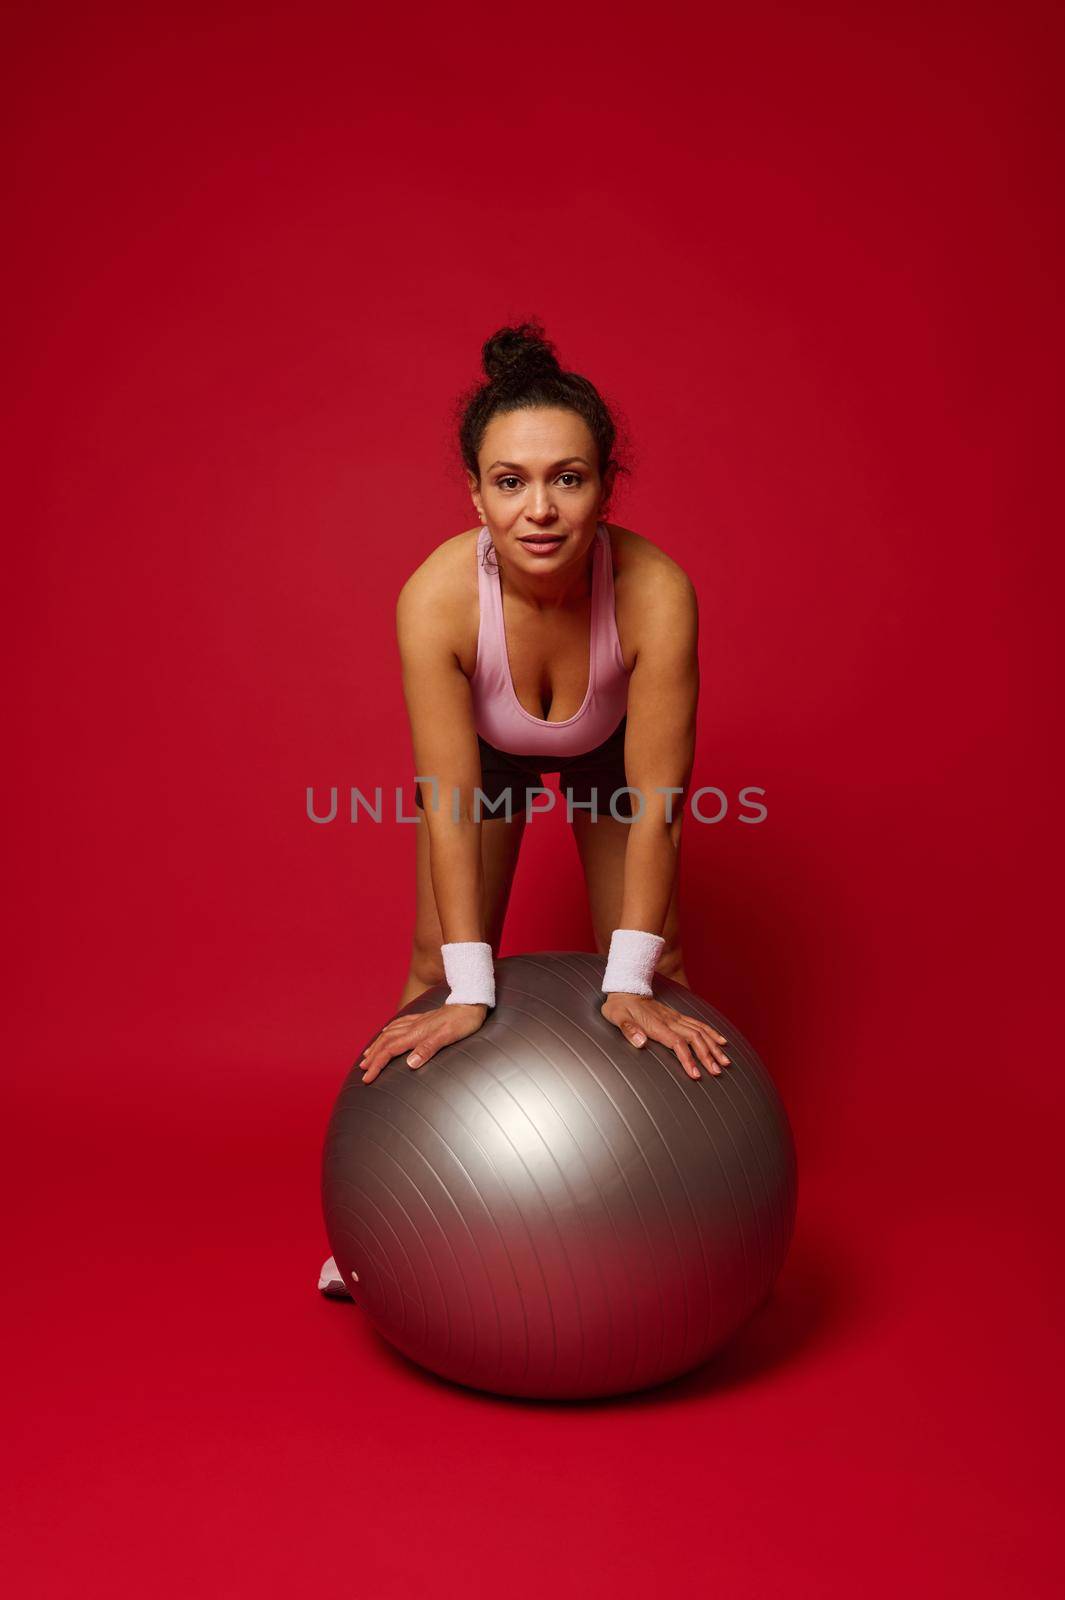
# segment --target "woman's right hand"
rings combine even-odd
[[[475,1033],[482,1025],[489,1009],[486,1004],[446,1004],[421,1013],[396,1017],[381,1030],[356,1065],[364,1074],[363,1083],[372,1082],[391,1059],[407,1051],[407,1065],[413,1069],[420,1067],[444,1046]]]

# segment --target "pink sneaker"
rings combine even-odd
[[[320,1274],[317,1287],[324,1294],[331,1297],[352,1299],[353,1298],[337,1268],[335,1258],[331,1256],[324,1262]]]

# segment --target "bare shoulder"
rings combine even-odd
[[[410,574],[399,591],[399,600],[405,603],[412,601],[416,604],[437,601],[470,585],[470,579],[475,580],[475,549],[479,529],[471,529],[447,538],[434,547]]]
[[[698,606],[695,586],[682,565],[651,539],[616,524],[607,523],[614,559],[615,611],[619,637],[627,663],[634,659],[640,647],[654,638],[665,637],[694,642],[698,619]]]
[[[684,567],[651,539],[619,525],[607,523],[614,556],[615,585],[623,584],[628,588],[643,588],[648,598],[695,597],[694,586]]]
[[[414,631],[429,631],[438,639],[445,639],[461,658],[466,654],[471,621],[476,634],[477,595],[476,546],[479,527],[446,538],[433,548],[410,574],[401,587],[396,602],[396,621],[400,639]]]

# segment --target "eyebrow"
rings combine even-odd
[[[580,462],[585,465],[591,465],[585,458],[578,456],[571,456],[554,464],[549,470],[553,472],[572,462]],[[506,461],[495,461],[485,470],[490,471],[497,467],[503,467],[519,471],[526,470],[520,464]]]

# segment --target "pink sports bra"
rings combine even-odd
[[[597,524],[593,555],[588,686],[581,707],[569,718],[552,722],[529,712],[519,701],[513,685],[507,652],[499,572],[486,568],[483,561],[492,541],[488,528],[482,526],[477,543],[479,618],[476,664],[470,680],[476,730],[483,739],[502,751],[521,756],[571,756],[593,750],[612,734],[626,713],[629,680],[616,627],[614,589],[609,529],[601,522]]]

